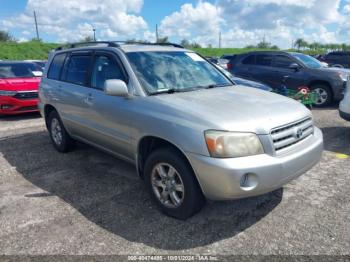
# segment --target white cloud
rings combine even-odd
[[[143,5],[143,0],[104,0],[101,4],[101,0],[73,0],[61,2],[56,0],[28,0],[25,10],[25,12],[16,17],[5,20],[1,23],[9,28],[14,27],[19,27],[26,29],[33,26],[33,11],[36,11],[40,30],[49,34],[55,35],[60,42],[78,40],[87,35],[92,35],[92,28],[95,27],[99,36],[106,38],[112,38],[121,37],[125,38],[137,34],[141,31],[147,29],[147,24],[143,18],[139,14]]]
[[[176,37],[180,39],[191,38],[195,41],[201,43],[206,43],[211,42],[217,39],[219,33],[221,20],[218,9],[213,4],[206,2],[200,2],[195,6],[191,4],[186,4],[182,5],[180,11],[175,12],[170,15],[165,17],[161,22],[159,30],[162,36],[169,36]]]

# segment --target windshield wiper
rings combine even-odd
[[[212,88],[221,87],[232,86],[234,84],[230,84],[229,83],[225,84],[214,84],[203,87],[206,89],[210,89]]]
[[[178,89],[171,88],[169,89],[165,89],[150,93],[149,96],[152,96],[160,94],[171,94],[175,93],[182,92],[182,91]]]

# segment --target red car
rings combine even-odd
[[[42,68],[34,63],[24,62],[8,62],[0,61],[0,115],[11,115],[38,111],[38,88],[41,80],[42,72]]]

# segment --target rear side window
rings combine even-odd
[[[262,55],[257,55],[256,58],[256,65],[265,66],[271,66],[272,64],[272,57],[271,55],[267,55],[261,54]]]
[[[50,66],[48,74],[48,78],[56,80],[59,80],[60,76],[60,74],[64,61],[66,57],[66,53],[62,53],[55,56]]]
[[[250,65],[254,65],[255,63],[255,55],[251,55],[247,57],[242,60],[242,64]]]
[[[65,80],[68,82],[79,85],[85,85],[87,77],[87,73],[89,68],[91,57],[90,55],[72,55],[69,60],[66,70],[65,75]]]

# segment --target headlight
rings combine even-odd
[[[343,82],[347,81],[349,75],[345,73],[338,73],[338,75],[342,81],[345,81]]]
[[[17,94],[17,93],[18,92],[14,91],[0,90],[0,96],[13,96]]]
[[[209,130],[205,132],[205,138],[208,149],[211,156],[217,158],[232,158],[263,154],[264,152],[262,145],[259,139],[256,134],[250,133],[239,133],[235,132],[217,131]]]

